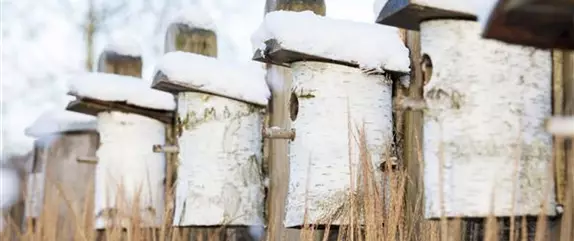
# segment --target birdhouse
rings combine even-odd
[[[103,73],[87,73],[74,77],[68,84],[69,94],[77,98],[68,104],[67,110],[97,116],[97,128],[100,144],[92,161],[97,162],[95,182],[95,201],[96,229],[103,229],[113,225],[128,226],[133,217],[138,217],[143,227],[160,227],[163,221],[164,207],[165,155],[153,152],[153,145],[165,143],[165,124],[171,123],[175,107],[175,103],[172,95],[151,89],[148,83],[139,78]]]
[[[181,52],[171,52],[164,55],[159,62],[152,87],[177,95],[176,130],[179,145],[177,178],[176,182],[174,226],[242,226],[263,224],[264,194],[264,178],[262,170],[262,136],[264,112],[270,93],[264,79],[264,70],[259,66],[255,67],[242,64],[229,62],[197,54]]]
[[[307,12],[272,12],[267,14],[263,23],[252,38],[255,49],[254,60],[290,67],[292,71],[293,81],[289,103],[291,126],[296,130],[296,138],[290,142],[290,173],[284,225],[291,228],[302,227],[305,223],[316,225],[348,225],[352,195],[361,191],[361,186],[357,184],[362,172],[371,170],[375,180],[381,180],[382,171],[380,165],[391,157],[392,129],[392,97],[391,76],[400,76],[409,72],[409,61],[408,50],[401,41],[397,29],[378,25],[326,18]],[[360,38],[361,44],[355,43]]]
[[[48,110],[39,116],[30,127],[26,128],[26,135],[35,138],[34,145],[33,165],[31,174],[29,175],[27,192],[28,196],[26,212],[26,217],[33,218],[39,217],[41,213],[51,216],[58,216],[58,228],[60,235],[68,235],[67,237],[59,236],[59,238],[66,239],[73,238],[75,226],[65,220],[75,215],[86,214],[88,219],[81,222],[91,222],[90,216],[93,206],[93,190],[95,166],[89,165],[84,165],[76,160],[95,155],[99,140],[96,128],[96,119],[92,116],[61,110]],[[44,210],[43,206],[50,207]],[[65,197],[61,194],[65,191]]]
[[[421,52],[423,56],[422,69],[425,83],[423,96],[425,101],[423,143],[425,212],[426,218],[455,217],[486,217],[492,214],[496,216],[525,216],[542,214],[555,215],[555,195],[551,172],[552,148],[552,137],[544,129],[545,119],[551,115],[552,77],[551,55],[548,51],[513,45],[480,38],[481,27],[478,22],[458,19],[447,14],[441,14],[429,19],[418,19],[414,16],[402,15],[420,23]],[[398,18],[402,13],[392,4],[397,1],[389,1],[382,11],[381,16],[392,12],[387,18]],[[434,8],[451,11],[453,6],[440,2]],[[419,8],[420,14],[429,14],[423,12],[436,10]]]

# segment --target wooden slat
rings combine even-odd
[[[277,65],[283,67],[290,67],[291,64],[298,61],[311,61],[337,64],[357,68],[360,66],[356,63],[344,61],[334,60],[318,56],[303,53],[285,48],[275,39],[270,39],[265,42],[266,48],[264,51],[256,50],[252,59],[261,62],[269,64]],[[403,75],[405,74],[395,71],[391,71],[385,70],[388,72],[395,75]]]
[[[379,14],[376,21],[377,23],[412,30],[419,30],[420,22],[433,19],[461,19],[476,20],[476,16],[466,13],[431,7],[419,4],[412,0],[389,0]]]
[[[533,1],[519,1],[519,3],[513,3],[511,7],[508,6],[510,0],[499,0],[492,11],[482,36],[485,38],[494,39],[510,43],[530,46],[540,48],[551,48],[574,49],[574,29],[573,25],[574,5],[574,1],[559,1],[563,4],[558,4],[557,1],[547,1],[543,2]]]
[[[112,102],[97,100],[89,98],[84,97],[80,97],[75,100],[70,102],[66,108],[66,110],[82,113],[94,116],[97,116],[98,113],[103,112],[116,111],[128,113],[132,113],[156,119],[164,123],[172,123],[174,114],[172,111],[150,109],[148,108],[144,108],[129,104],[125,102]]]

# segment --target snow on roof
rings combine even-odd
[[[171,94],[157,90],[151,89],[148,82],[139,78],[105,73],[84,73],[73,78],[68,81],[68,88],[69,94],[74,96],[91,98],[104,101],[125,101],[130,104],[145,108],[164,110],[174,110],[176,106],[174,98]]]
[[[409,51],[399,37],[399,32],[397,28],[377,24],[363,23],[346,20],[333,19],[316,15],[310,11],[299,12],[281,11],[276,11],[267,14],[262,24],[252,37],[253,50],[265,50],[264,42],[271,39],[277,40],[283,48],[330,59],[355,63],[362,68],[372,69],[374,68],[395,71],[408,72],[410,63],[409,56]]]
[[[196,28],[208,30],[216,31],[216,26],[214,21],[209,13],[203,8],[199,5],[191,5],[193,6],[186,7],[181,10],[177,13],[171,23],[181,23],[186,25],[192,28]]]
[[[265,79],[265,71],[261,65],[250,63],[243,63],[233,62],[191,53],[177,51],[165,54],[159,61],[156,71],[160,71],[168,77],[171,82],[182,83],[188,86],[195,86],[197,90],[233,98],[247,102],[263,105],[267,105],[270,95],[270,91]]]
[[[33,137],[41,137],[53,134],[74,131],[87,131],[96,130],[97,126],[97,121],[95,117],[84,114],[63,110],[49,110],[40,115],[34,122],[32,125],[25,130],[26,135]]]
[[[142,48],[141,43],[133,34],[129,34],[125,31],[118,31],[112,35],[107,41],[104,51],[114,52],[120,55],[125,55],[135,57],[140,57],[142,54]]]

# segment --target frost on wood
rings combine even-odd
[[[51,110],[45,112],[37,118],[33,124],[29,127],[25,131],[28,136],[39,137],[66,132],[81,131],[91,131],[96,130],[97,127],[96,118],[92,116],[64,110]]]
[[[263,109],[250,104],[222,97],[201,93],[188,92],[178,94],[178,114],[179,144],[180,148],[178,174],[176,186],[176,204],[174,218],[174,225],[179,226],[254,225],[263,225],[263,210],[264,206],[263,179],[261,167],[262,153],[262,137]]]
[[[105,101],[124,101],[130,104],[145,108],[164,110],[175,110],[175,100],[171,94],[156,90],[150,88],[149,83],[139,78],[103,73],[86,73],[73,77],[68,83],[68,89],[70,94],[79,97],[85,97]]]
[[[96,228],[100,229],[105,227],[111,214],[110,210],[116,210],[115,217],[122,221],[122,226],[127,227],[129,221],[128,218],[138,215],[142,220],[145,227],[160,227],[163,221],[164,203],[165,155],[160,153],[153,153],[152,145],[158,144],[162,145],[165,141],[165,126],[159,121],[138,115],[115,112],[103,112],[98,115],[98,130],[100,134],[100,146],[97,152],[98,162],[96,170],[96,200],[95,204]],[[140,213],[131,213],[137,209]],[[138,208],[133,207],[139,202]]]
[[[124,55],[134,57],[140,57],[142,54],[142,48],[141,43],[134,35],[128,34],[130,32],[125,30],[123,31],[119,31],[111,35],[111,36],[107,41],[106,48],[105,46],[104,51],[113,52],[119,55]]]
[[[286,215],[284,223],[286,227],[296,227],[304,224],[305,207],[308,207],[308,223],[313,224],[327,224],[331,220],[334,225],[347,225],[351,187],[351,170],[357,184],[360,171],[358,147],[359,136],[357,132],[364,124],[368,149],[373,167],[380,165],[387,153],[392,137],[392,112],[390,80],[380,75],[365,75],[358,69],[339,65],[313,62],[297,62],[292,65],[293,73],[293,92],[290,103],[292,126],[297,131],[297,136],[290,146],[290,169],[289,188],[286,207]],[[377,171],[374,176],[382,175]]]
[[[441,203],[444,203],[444,214],[449,217],[484,217],[490,214],[492,202],[495,216],[537,215],[542,211],[548,215],[555,215],[554,189],[549,169],[552,156],[552,138],[544,129],[544,120],[551,115],[551,59],[550,52],[481,39],[479,23],[459,20],[424,21],[421,26],[421,52],[429,55],[433,65],[432,77],[424,89],[424,96],[428,106],[424,119],[424,153],[425,167],[424,174],[426,218],[437,218],[441,217]],[[549,202],[545,210],[541,210],[541,204],[544,200]]]
[[[234,62],[223,60],[196,54],[177,51],[168,53],[163,56],[159,62],[157,70],[166,75],[170,82],[182,85],[191,89],[232,98],[247,102],[266,106],[271,95],[265,79],[265,70],[262,65],[257,64]]]
[[[25,205],[25,217],[36,218],[40,217],[42,209],[44,197],[44,173],[40,172],[38,173],[30,173],[27,179],[27,183]]]
[[[409,72],[409,51],[401,40],[398,29],[377,24],[364,23],[334,19],[317,15],[310,11],[300,12],[276,11],[267,14],[262,24],[252,37],[253,50],[265,52],[265,41],[273,39],[277,40],[282,47],[289,50],[334,60],[343,61],[358,64],[361,68],[370,69],[379,69],[402,72]]]
[[[202,29],[207,30],[217,31],[215,23],[213,19],[207,11],[199,5],[195,4],[194,5],[181,9],[172,20],[171,23],[179,23],[184,24],[192,28]]]

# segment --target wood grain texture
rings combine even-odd
[[[100,54],[98,65],[98,72],[102,72],[137,77],[142,77],[142,66],[143,64],[141,56],[134,57],[134,56],[121,55],[114,52],[105,51]]]
[[[83,156],[95,156],[99,143],[99,135],[95,132],[70,132],[41,138],[37,141],[35,147],[41,154],[36,156],[37,162],[43,163],[44,185],[43,194],[44,206],[42,213],[45,218],[50,217],[48,222],[56,222],[57,232],[56,236],[58,240],[76,240],[81,237],[77,231],[84,232],[93,228],[94,188],[95,166],[77,162],[77,158]]]

